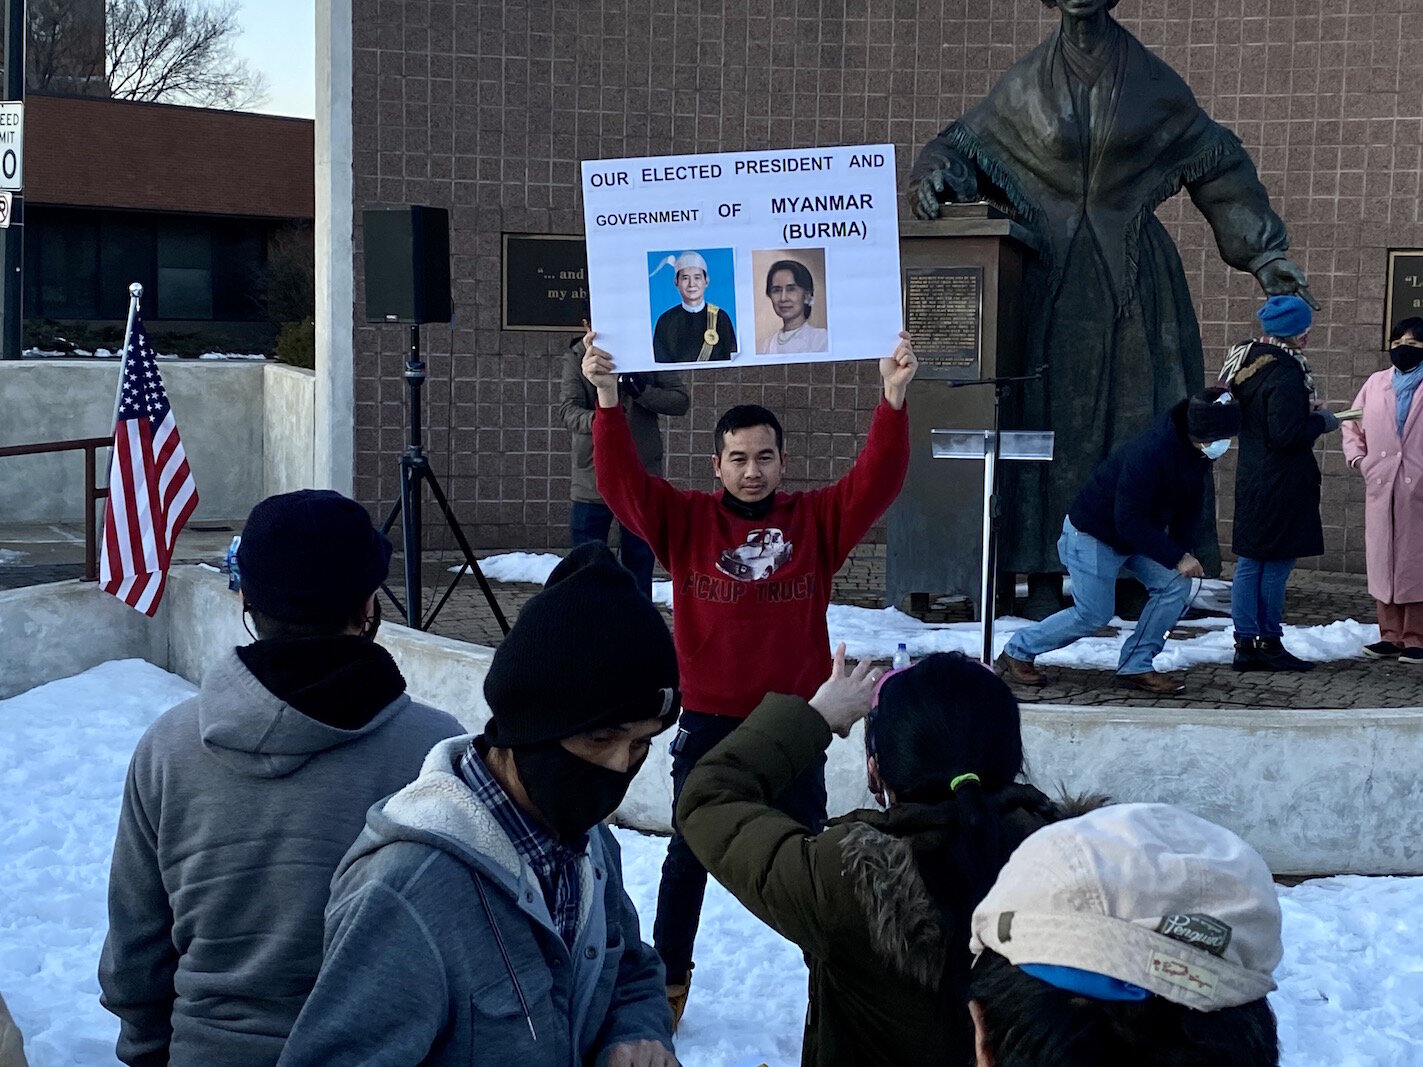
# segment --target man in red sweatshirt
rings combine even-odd
[[[899,494],[910,454],[905,394],[918,366],[906,332],[892,356],[879,361],[885,396],[876,409],[864,447],[851,470],[834,485],[810,491],[780,492],[787,463],[782,429],[774,413],[757,405],[740,405],[727,411],[716,425],[713,470],[723,487],[719,492],[685,491],[645,472],[620,405],[611,357],[595,347],[592,331],[585,338],[584,374],[598,391],[598,407],[593,420],[594,463],[598,490],[621,524],[643,538],[672,577],[674,596],[674,635],[685,707],[672,745],[674,810],[686,778],[697,761],[737,727],[769,691],[811,698],[828,672],[831,658],[826,617],[832,579],[855,546]],[[653,941],[664,962],[674,1018],[680,1020],[690,984],[693,948],[707,876],[679,833],[675,826],[662,872]],[[779,807],[815,830],[826,821],[824,758],[781,795]]]

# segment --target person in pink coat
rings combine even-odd
[[[1365,655],[1375,659],[1396,658],[1401,663],[1423,665],[1423,400],[1417,387],[1423,379],[1423,318],[1415,317],[1402,320],[1391,333],[1390,368],[1370,375],[1352,405],[1362,410],[1362,418],[1343,426],[1343,448],[1348,465],[1362,474],[1366,483],[1365,536],[1369,594],[1376,598],[1381,640],[1364,648]]]

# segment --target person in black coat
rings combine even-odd
[[[1285,650],[1281,641],[1285,591],[1289,575],[1299,557],[1321,555],[1324,547],[1320,511],[1320,470],[1312,448],[1320,435],[1339,429],[1339,419],[1320,403],[1303,353],[1312,319],[1311,307],[1300,296],[1272,296],[1257,312],[1263,331],[1262,339],[1235,346],[1220,376],[1241,404],[1242,419],[1236,480],[1232,547],[1238,559],[1230,594],[1236,646],[1234,664],[1236,670],[1307,670],[1313,666]]]
[[[1192,552],[1192,538],[1203,516],[1211,463],[1225,452],[1240,426],[1240,407],[1224,389],[1214,389],[1180,402],[1147,432],[1121,445],[1097,466],[1071,505],[1058,545],[1059,556],[1072,578],[1073,606],[1013,634],[995,667],[1008,681],[1036,687],[1047,683],[1034,661],[1037,656],[1089,635],[1113,618],[1115,585],[1119,572],[1126,571],[1144,584],[1150,596],[1133,633],[1124,641],[1117,672],[1123,683],[1160,695],[1179,692],[1185,684],[1153,670],[1153,660],[1188,603],[1192,578],[1204,578],[1203,567]]]

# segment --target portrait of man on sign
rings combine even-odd
[[[731,249],[685,250],[678,253],[649,253],[649,290],[652,312],[656,318],[653,333],[654,360],[658,363],[728,361],[736,352],[733,254]],[[665,278],[670,267],[676,294],[668,294]],[[669,297],[677,301],[668,306]]]

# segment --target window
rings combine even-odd
[[[206,222],[171,221],[159,224],[157,246],[157,296],[155,304],[158,318],[210,320],[213,316],[212,249],[211,229]]]

